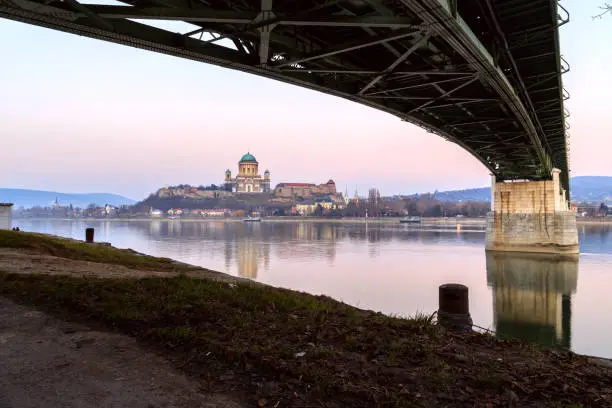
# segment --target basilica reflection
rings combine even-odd
[[[571,348],[571,296],[576,292],[578,273],[578,258],[535,254],[486,253],[487,283],[492,288],[493,298],[493,315],[495,330],[499,337],[508,338],[517,338],[551,347]]]
[[[333,263],[336,255],[336,242],[340,236],[338,230],[335,226],[327,224],[308,223],[248,224],[227,223],[224,237],[225,243],[224,247],[226,266],[230,264],[233,258],[236,263],[236,269],[239,276],[251,279],[257,279],[260,268],[267,270],[270,264],[271,250],[274,246],[275,252],[274,256],[278,258],[296,258],[303,259],[324,257]],[[314,247],[308,244],[313,241],[323,241],[327,244],[322,247]]]
[[[251,279],[256,279],[257,277],[259,266],[263,263],[266,256],[263,250],[263,246],[260,242],[252,240],[242,240],[237,242],[235,247],[236,251],[236,257],[237,271],[239,276]],[[269,252],[268,254],[267,253],[269,259]]]
[[[324,259],[330,265],[334,265],[339,247],[344,245],[350,250],[365,244],[362,251],[372,259],[380,257],[382,248],[394,241],[404,243],[418,243],[428,245],[453,242],[463,245],[481,245],[483,233],[468,229],[438,227],[406,226],[402,224],[370,222],[366,223],[334,222],[272,222],[250,223],[222,220],[206,220],[198,221],[174,219],[155,220],[144,222],[129,222],[131,234],[141,234],[147,242],[149,252],[166,253],[186,262],[219,269],[225,272],[252,279],[259,279],[261,272],[268,269],[271,263],[288,261],[304,263]],[[115,223],[114,228],[122,228],[121,223]]]

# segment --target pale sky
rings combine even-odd
[[[332,177],[343,192],[347,185],[351,195],[357,186],[363,194],[370,187],[378,187],[384,195],[486,186],[489,182],[488,171],[475,159],[455,145],[385,113],[349,101],[248,74],[6,20],[0,18],[0,142],[0,187],[41,189],[65,192],[114,192],[139,200],[162,185],[186,183],[195,185],[221,182],[226,167],[236,172],[238,159],[249,150],[259,159],[261,170],[270,169],[273,183],[285,181],[324,182]],[[571,22],[561,28],[561,50],[572,71],[564,76],[564,84],[572,98],[565,103],[570,113],[572,175],[612,175],[612,108],[608,102],[612,91],[609,70],[612,65],[612,15],[593,21],[601,0],[566,0],[561,3],[571,12]]]

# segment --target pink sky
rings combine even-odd
[[[5,146],[0,152],[0,187],[32,188],[69,192],[114,192],[138,199],[165,184],[219,184],[227,167],[235,172],[240,156],[248,150],[272,173],[273,183],[284,181],[324,182],[333,177],[340,189],[365,191],[375,185],[385,194],[408,193],[488,185],[488,171],[475,159],[456,146],[392,116],[355,103],[283,83],[233,71],[0,19],[0,36],[13,40],[0,42],[2,93],[0,101],[0,135]],[[612,90],[608,69],[612,64],[612,18],[592,21],[599,4],[597,0],[568,3],[573,21],[562,28],[562,52],[573,70],[563,78],[572,98],[566,104],[570,111],[572,175],[612,175],[611,135],[609,96]]]

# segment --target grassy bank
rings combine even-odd
[[[143,255],[130,250],[123,250],[103,245],[91,245],[80,241],[42,234],[21,232],[17,233],[10,231],[0,230],[0,248],[8,248],[19,249],[36,253],[70,259],[121,265],[131,268],[141,268],[162,271],[178,271],[194,269],[190,266],[180,264],[169,258],[161,258]]]
[[[488,335],[474,334],[460,335],[446,332],[429,317],[400,319],[358,309],[328,298],[243,282],[226,282],[182,276],[165,278],[107,279],[39,275],[31,272],[24,274],[0,272],[0,294],[21,303],[31,305],[65,319],[84,322],[99,328],[129,334],[171,359],[175,365],[200,381],[207,392],[239,394],[253,406],[276,407],[498,407],[583,407],[612,405],[612,377],[607,369],[590,363],[586,358],[564,351],[544,350],[518,342],[498,340]],[[42,235],[0,231],[0,247],[104,264],[121,262],[130,267],[175,272],[178,266],[168,260],[142,256],[108,247],[89,245]]]

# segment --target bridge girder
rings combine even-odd
[[[562,169],[564,187],[569,190],[566,129],[561,76],[566,71],[559,57],[557,0],[477,0],[468,3],[443,0],[328,0],[309,4],[287,0],[126,0],[124,6],[79,3],[75,0],[0,0],[0,17],[249,72],[338,96],[388,112],[457,144],[471,153],[496,175],[498,179],[548,179],[553,166]],[[150,20],[183,21],[193,26],[179,33],[147,24]],[[524,17],[529,3],[534,7],[529,18]]]

